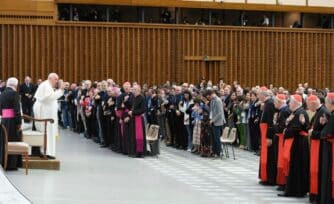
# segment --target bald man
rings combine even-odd
[[[30,116],[32,115],[33,97],[35,91],[35,87],[31,82],[31,78],[28,76],[26,76],[24,81],[25,82],[21,84],[19,88],[19,93],[21,97],[22,111],[25,114]]]
[[[54,159],[56,155],[56,136],[58,136],[58,106],[57,101],[64,93],[64,85],[61,80],[58,82],[59,78],[56,73],[52,73],[48,75],[48,80],[46,80],[40,84],[36,92],[34,98],[35,96],[36,101],[33,108],[35,118],[42,118],[40,119],[50,118],[54,120],[54,124],[48,124],[47,129],[47,150],[46,154],[52,159]],[[36,130],[44,132],[44,124],[36,122]],[[59,89],[55,89],[58,85]]]

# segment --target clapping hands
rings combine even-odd
[[[299,117],[299,121],[303,124],[305,124],[306,121],[305,118],[304,114],[301,114]]]
[[[290,120],[291,122],[295,116],[296,115],[292,114],[286,119],[286,124],[289,124]]]
[[[325,125],[328,121],[328,120],[325,114],[321,117],[320,116],[320,121],[319,121],[321,125]]]

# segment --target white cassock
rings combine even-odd
[[[54,124],[48,123],[47,126],[47,155],[55,157],[56,155],[56,138],[59,134],[58,127],[58,106],[57,99],[63,95],[64,91],[59,89],[54,91],[48,79],[40,84],[35,94],[36,101],[33,107],[34,117],[40,119],[54,119]],[[36,122],[35,126],[38,131],[44,132],[44,123]]]

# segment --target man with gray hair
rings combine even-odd
[[[321,189],[320,187],[321,194],[320,203],[334,203],[334,161],[333,163],[334,155],[334,92],[328,92],[325,102],[326,107],[330,113],[330,117],[329,117],[328,121],[322,121],[322,123],[327,122],[323,129],[321,133],[320,138],[322,141],[323,148],[322,155],[321,168],[319,171],[321,174],[320,183]]]
[[[303,103],[302,95],[297,94],[290,96],[289,108],[291,112],[290,116],[286,120],[286,128],[284,131],[284,139],[285,137],[284,146],[284,173],[286,177],[286,185],[283,193],[277,195],[288,197],[304,197],[309,191],[310,165],[309,167],[310,155],[308,136],[308,130],[310,125],[308,115],[304,108],[302,107]]]
[[[321,188],[319,180],[320,176],[320,170],[322,166],[321,157],[321,153],[323,149],[323,146],[320,139],[321,132],[325,125],[322,121],[327,121],[330,116],[330,113],[325,106],[321,104],[320,99],[315,95],[309,95],[306,101],[308,109],[315,114],[311,121],[311,129],[309,130],[310,140],[310,152],[311,150],[310,159],[310,190],[309,195],[311,203],[320,203],[321,193],[322,192],[318,190]]]
[[[47,129],[47,154],[49,158],[54,159],[56,155],[56,136],[58,136],[58,105],[57,101],[64,93],[64,85],[62,81],[57,81],[60,79],[56,73],[52,73],[48,75],[48,80],[46,80],[40,84],[35,94],[36,101],[33,108],[34,114],[36,118],[44,119],[49,118],[54,120],[54,124],[48,124]],[[36,129],[39,131],[44,131],[44,127],[43,124],[36,122]],[[56,89],[58,85],[58,89]]]
[[[146,142],[145,131],[144,114],[146,111],[145,97],[141,94],[141,88],[139,85],[135,85],[134,87],[133,85],[133,92],[134,96],[131,109],[130,110],[124,120],[124,122],[129,124],[128,151],[128,155],[131,157],[144,157],[146,152]]]
[[[20,132],[21,128],[21,113],[20,106],[19,95],[17,91],[18,80],[13,77],[7,80],[6,86],[5,90],[1,93],[0,98],[0,106],[1,124],[5,126],[8,134],[8,142],[18,142],[22,140]],[[22,165],[22,161],[20,156],[14,155],[9,155],[7,162],[7,170],[15,170]],[[4,146],[5,144],[4,137],[0,136],[0,164],[4,165]],[[0,134],[2,134],[1,130]]]
[[[32,115],[33,97],[35,91],[35,87],[31,82],[31,78],[28,76],[26,76],[24,80],[24,83],[21,84],[19,88],[19,93],[21,97],[22,111],[25,114],[30,116]]]
[[[259,176],[260,180],[260,184],[265,185],[276,185],[277,165],[276,144],[274,133],[274,126],[273,122],[275,111],[275,107],[274,102],[272,98],[272,91],[265,87],[261,87],[259,90],[259,99],[263,104],[263,110],[260,123],[261,143],[260,165]]]

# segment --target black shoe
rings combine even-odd
[[[98,137],[93,137],[92,140],[96,143],[100,143],[100,141]]]
[[[19,169],[17,168],[7,168],[6,171],[17,171]]]
[[[108,145],[104,144],[103,144],[99,146],[101,147],[99,148],[105,148],[110,147]]]
[[[266,186],[270,186],[270,184],[268,182],[260,181],[259,184],[262,185]]]
[[[136,157],[139,158],[144,158],[143,154],[137,154]]]
[[[287,194],[283,193],[281,194],[276,194],[280,197],[289,197]]]
[[[89,134],[86,132],[84,132],[84,136],[85,138],[89,138]]]
[[[277,191],[284,191],[285,190],[285,186],[281,185],[277,187]]]
[[[47,154],[47,158],[51,160],[57,159],[55,157],[48,155]]]
[[[199,156],[204,157],[208,157],[208,155],[206,154],[202,154]]]

